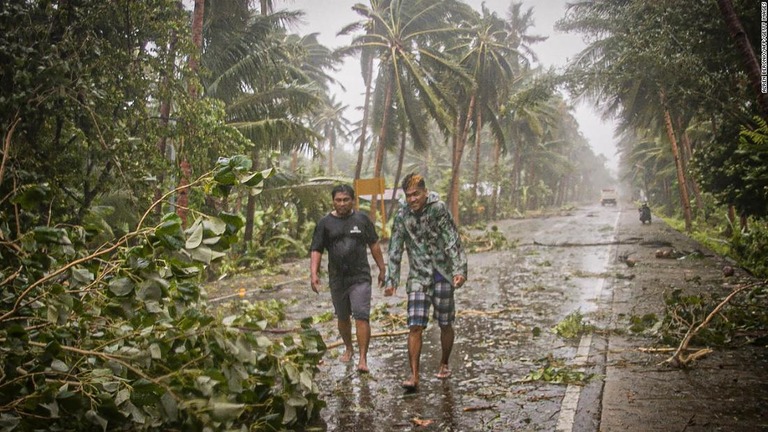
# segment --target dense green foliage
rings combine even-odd
[[[754,126],[751,122],[741,126],[741,131],[722,131],[721,135],[739,138],[726,140],[720,144],[703,146],[697,154],[697,168],[702,187],[709,191],[722,203],[732,203],[742,214],[762,218],[768,217],[768,155],[768,128],[765,121],[757,117]]]
[[[222,430],[241,426],[276,429],[314,417],[322,405],[313,377],[325,347],[317,332],[309,328],[277,340],[263,336],[270,304],[254,305],[227,317],[206,303],[203,284],[212,266],[242,240],[243,216],[227,206],[231,197],[256,196],[272,171],[253,172],[250,157],[218,158],[222,155],[245,150],[255,145],[229,124],[226,104],[212,98],[197,98],[192,90],[201,84],[185,65],[193,52],[189,36],[189,16],[176,0],[57,2],[53,1],[0,2],[0,130],[3,144],[0,171],[0,359],[0,421],[4,430]],[[173,212],[176,198],[190,196],[186,221]],[[162,105],[170,107],[170,115],[163,114]]]
[[[199,281],[205,267],[228,251],[244,223],[239,215],[223,212],[215,216],[200,215],[186,230],[176,214],[165,215],[155,227],[139,226],[127,235],[96,248],[88,247],[93,237],[99,235],[104,224],[77,226],[35,227],[14,240],[2,243],[3,281],[0,322],[0,338],[3,342],[0,407],[5,428],[23,430],[170,430],[221,430],[243,425],[276,428],[315,416],[322,405],[313,378],[326,346],[318,333],[307,325],[300,333],[273,340],[259,332],[275,322],[263,318],[269,314],[258,307],[245,308],[243,313],[222,317],[206,303]],[[250,160],[240,156],[221,160],[213,171],[190,184],[220,195],[235,186],[258,187],[269,173],[249,173]],[[11,237],[6,225],[0,233],[5,240]]]

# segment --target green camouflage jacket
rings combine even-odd
[[[410,269],[406,285],[407,292],[432,291],[435,270],[451,283],[454,276],[459,275],[467,276],[467,259],[460,242],[459,234],[445,203],[439,200],[438,194],[430,191],[425,206],[420,213],[414,213],[403,201],[394,219],[388,250],[389,263],[387,267],[385,286],[398,287],[400,280],[400,267],[404,249],[408,254]]]

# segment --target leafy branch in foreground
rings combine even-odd
[[[200,214],[187,230],[177,215],[167,213],[156,227],[142,227],[144,218],[135,230],[112,243],[91,250],[87,244],[99,232],[96,226],[37,227],[11,240],[6,214],[0,227],[0,355],[0,422],[4,430],[221,430],[245,426],[274,430],[312,418],[322,406],[313,374],[326,348],[319,334],[304,322],[300,331],[274,340],[263,335],[268,322],[250,317],[248,312],[222,318],[206,301],[200,285],[205,267],[223,255],[235,240],[244,223],[241,216],[223,212],[215,216]],[[214,169],[189,185],[220,196],[237,186],[256,188],[271,172],[250,173],[250,160],[242,156],[220,159]]]
[[[711,304],[697,296],[683,296],[677,290],[667,299],[669,331],[675,328],[685,331],[677,348],[671,356],[663,362],[678,367],[685,367],[696,360],[712,352],[711,347],[697,350],[691,354],[686,354],[690,344],[694,341],[708,346],[723,345],[731,341],[740,333],[749,335],[747,339],[765,339],[768,335],[768,316],[764,310],[766,280],[736,286],[725,298],[721,300],[710,310]],[[750,292],[746,301],[739,305],[732,305],[734,298],[742,292]],[[735,306],[726,310],[727,305]]]

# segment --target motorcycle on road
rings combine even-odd
[[[640,215],[639,218],[641,222],[641,223],[645,224],[646,222],[650,224],[651,222],[651,211],[647,203],[643,203],[641,207],[638,210]]]

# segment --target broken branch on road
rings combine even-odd
[[[555,247],[582,247],[605,246],[615,245],[630,244],[637,244],[640,239],[638,238],[631,238],[623,240],[616,240],[607,242],[585,243],[572,243],[568,242],[547,244],[534,240],[532,244],[536,246]]]
[[[471,412],[487,410],[491,410],[496,408],[496,405],[480,405],[478,406],[472,406],[463,408],[463,412]]]
[[[708,348],[696,351],[689,355],[685,354],[691,341],[702,329],[706,327],[735,296],[743,291],[757,287],[766,285],[765,281],[741,285],[735,289],[711,311],[701,323],[695,326],[691,325],[685,335],[680,344],[672,356],[662,362],[662,364],[669,364],[679,367],[685,367],[690,363],[714,351]]]

